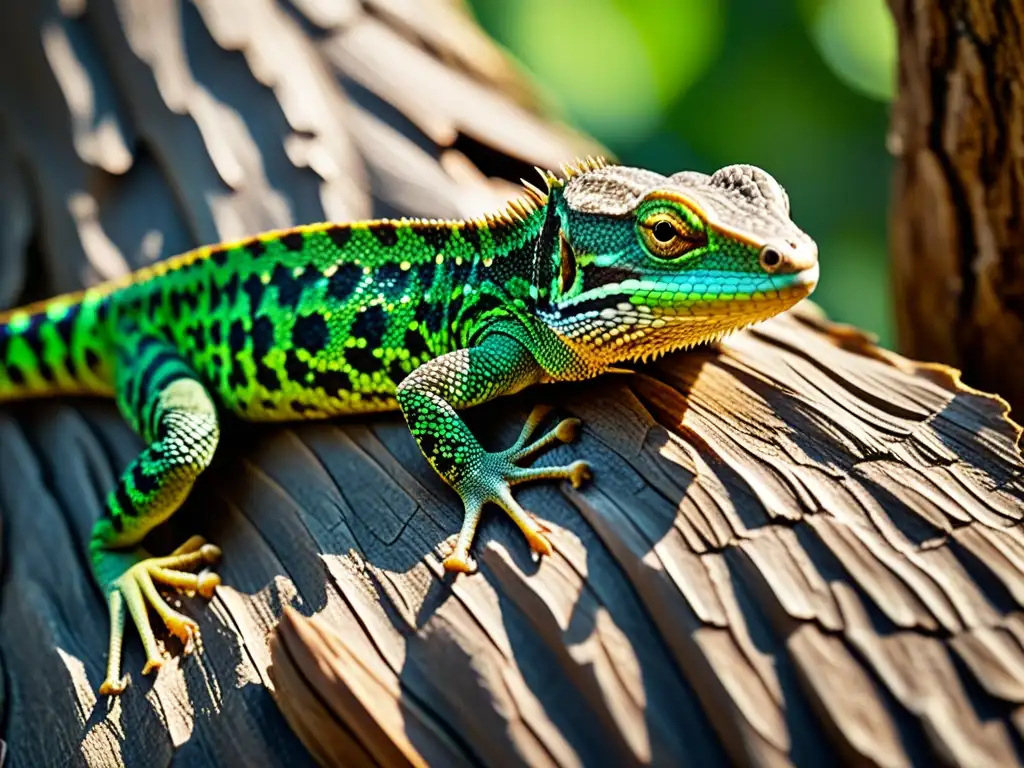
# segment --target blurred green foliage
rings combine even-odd
[[[823,277],[814,298],[834,318],[872,331],[888,346],[892,340],[886,225],[891,168],[884,142],[895,78],[895,29],[884,0],[469,0],[482,26],[522,64],[563,117],[603,142],[622,162],[668,173],[687,168],[710,172],[727,163],[746,162],[760,165],[777,177],[790,193],[795,221],[819,242]]]

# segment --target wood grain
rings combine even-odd
[[[477,543],[480,573],[454,578],[439,567],[461,519],[458,499],[427,466],[398,415],[269,429],[231,424],[217,459],[181,513],[151,538],[159,552],[198,531],[224,547],[223,586],[212,601],[181,600],[203,629],[201,653],[188,656],[169,638],[169,662],[154,679],[140,677],[143,652],[134,638],[125,651],[133,687],[113,702],[95,696],[105,663],[105,610],[86,569],[84,546],[107,488],[141,445],[109,404],[81,400],[26,404],[0,410],[0,736],[8,745],[7,765],[533,765],[1007,765],[1021,762],[1024,688],[1024,487],[1019,438],[1002,400],[964,387],[952,371],[880,351],[858,330],[830,324],[811,303],[727,342],[589,384],[545,387],[466,412],[467,419],[488,446],[507,445],[535,401],[584,419],[582,439],[541,459],[553,463],[585,457],[596,465],[594,480],[579,490],[554,485],[523,487],[518,498],[551,525],[556,554],[535,562],[513,524],[488,513]],[[0,72],[0,127],[0,297],[9,304],[77,286],[204,242],[282,224],[353,215],[466,216],[492,207],[528,169],[594,151],[593,145],[538,113],[532,91],[453,0],[179,2],[172,0],[35,1],[0,6]]]

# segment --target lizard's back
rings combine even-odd
[[[316,224],[198,249],[142,269],[127,278],[0,315],[0,400],[68,393],[112,394],[117,344],[129,360],[132,346],[154,336],[168,341],[225,408],[251,420],[289,420],[396,408],[395,386],[418,365],[459,347],[477,300],[469,286],[477,284],[485,255],[493,250],[493,231],[468,223],[379,221],[353,225]]]

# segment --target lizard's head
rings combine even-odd
[[[545,323],[589,361],[599,365],[652,357],[679,348],[711,340],[784,311],[812,292],[818,279],[817,248],[813,240],[791,221],[787,194],[775,179],[761,169],[747,165],[728,166],[710,175],[686,171],[667,178],[649,171],[596,163],[579,167],[564,183],[548,178],[559,231],[552,252],[550,299],[542,314]]]

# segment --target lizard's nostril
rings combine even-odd
[[[776,270],[782,264],[783,258],[780,252],[774,247],[769,245],[764,247],[760,253],[759,259],[762,267],[767,271],[771,272]]]

